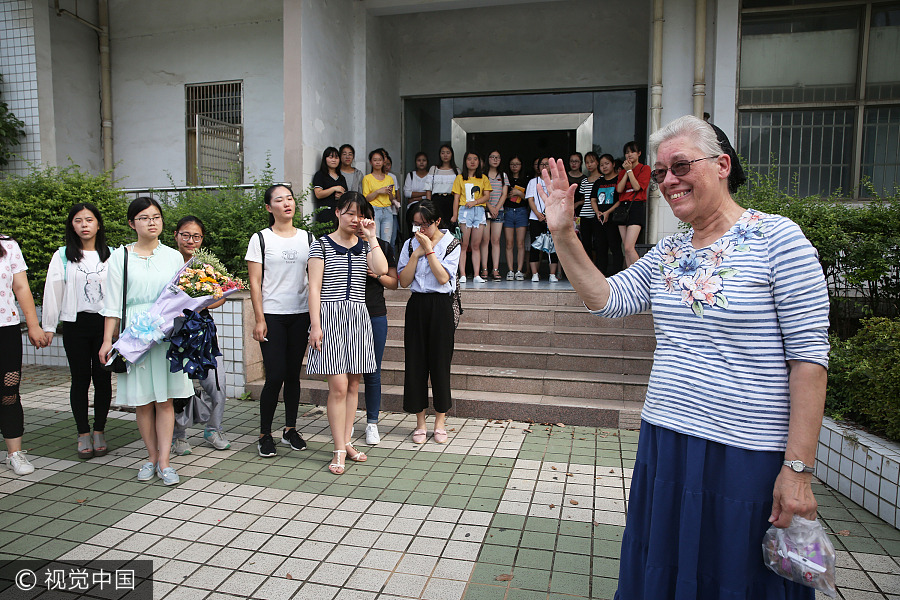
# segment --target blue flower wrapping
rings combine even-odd
[[[184,371],[192,379],[205,379],[210,369],[216,369],[216,362],[215,357],[222,355],[217,344],[216,325],[211,317],[186,309],[181,317],[176,317],[172,333],[169,337],[170,345],[167,354],[170,364],[170,372]]]

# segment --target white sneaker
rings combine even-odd
[[[554,283],[559,281],[556,275],[554,274],[550,274],[549,278],[549,282]]]
[[[377,424],[373,423],[368,423],[365,431],[366,441],[367,445],[376,445],[380,443],[380,437],[378,429]]]
[[[178,438],[173,440],[170,451],[172,455],[177,456],[183,456],[190,455],[192,450],[190,444],[183,438]]]
[[[467,280],[465,275],[461,275],[460,277],[459,275],[459,283],[466,283]]]
[[[515,275],[512,271],[508,271],[507,275],[506,276],[506,280],[511,281],[512,281],[515,279]]]
[[[8,466],[18,475],[26,475],[31,473],[34,471],[34,467],[28,460],[25,455],[27,452],[23,450],[15,452],[8,453],[6,460]]]
[[[515,280],[519,281],[523,281],[524,279],[524,275],[521,271],[517,271],[515,274]]]
[[[478,283],[485,283],[485,279],[478,275],[477,275],[473,277],[473,282]]]
[[[534,282],[539,282],[540,280],[539,275],[536,273],[535,272],[532,276],[531,281]]]

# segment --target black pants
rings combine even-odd
[[[268,341],[260,343],[265,371],[265,382],[260,399],[260,434],[270,434],[279,394],[284,388],[285,420],[285,427],[295,427],[299,408],[301,364],[306,350],[310,324],[309,312],[298,314],[265,314]]]
[[[103,370],[99,358],[99,350],[103,341],[104,317],[95,313],[79,312],[75,322],[63,322],[63,345],[71,372],[70,404],[79,434],[91,433],[88,412],[88,394],[90,383],[94,383],[94,431],[104,431],[112,397],[111,373]]]
[[[612,223],[609,219],[602,226],[597,236],[598,247],[597,264],[598,269],[607,277],[614,275],[623,268],[624,260],[624,256],[621,237],[618,226]],[[608,260],[610,252],[612,255],[612,261]]]
[[[546,223],[547,222],[535,220],[529,220],[529,232],[532,243],[533,241],[542,234],[548,231]],[[542,251],[530,246],[529,251],[529,262],[540,263]],[[559,262],[556,253],[549,253],[549,264],[556,264]]]
[[[5,439],[13,439],[22,437],[24,432],[24,415],[19,392],[22,362],[22,340],[20,326],[16,325],[0,327],[0,385],[0,432]]]
[[[601,231],[602,226],[596,217],[588,217],[582,216],[580,219],[580,238],[586,253],[590,256],[594,253],[598,256],[599,242],[599,237],[602,233]]]
[[[452,194],[432,194],[432,202],[438,215],[441,219],[440,228],[449,229],[453,213],[453,198]],[[450,232],[452,235],[453,231]]]
[[[408,302],[405,315],[404,341],[405,345],[405,367],[403,407],[405,412],[418,413],[428,408],[428,386],[429,374],[431,379],[434,411],[445,414],[452,406],[451,395],[450,374],[454,343],[453,315],[450,295],[442,293],[413,293]]]

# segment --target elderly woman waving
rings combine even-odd
[[[614,318],[652,309],[658,343],[645,401],[621,556],[618,598],[624,600],[668,598],[721,598],[812,599],[814,591],[783,579],[764,568],[759,545],[769,524],[787,528],[794,514],[814,519],[817,505],[811,489],[811,474],[824,407],[828,345],[828,297],[817,254],[796,224],[783,217],[743,209],[730,197],[744,177],[727,137],[699,118],[681,117],[651,137],[651,153],[657,156],[651,176],[675,215],[692,229],[665,238],[630,268],[607,279],[592,265],[573,229],[574,186],[569,187],[561,160],[542,175],[547,187],[546,214],[560,260],[587,308],[597,315]]]

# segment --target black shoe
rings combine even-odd
[[[289,429],[284,429],[282,436],[282,443],[288,445],[295,450],[304,450],[307,448],[307,444],[300,433],[294,428]]]
[[[276,456],[276,447],[273,439],[270,434],[266,434],[258,440],[258,452],[261,457],[272,457]]]

